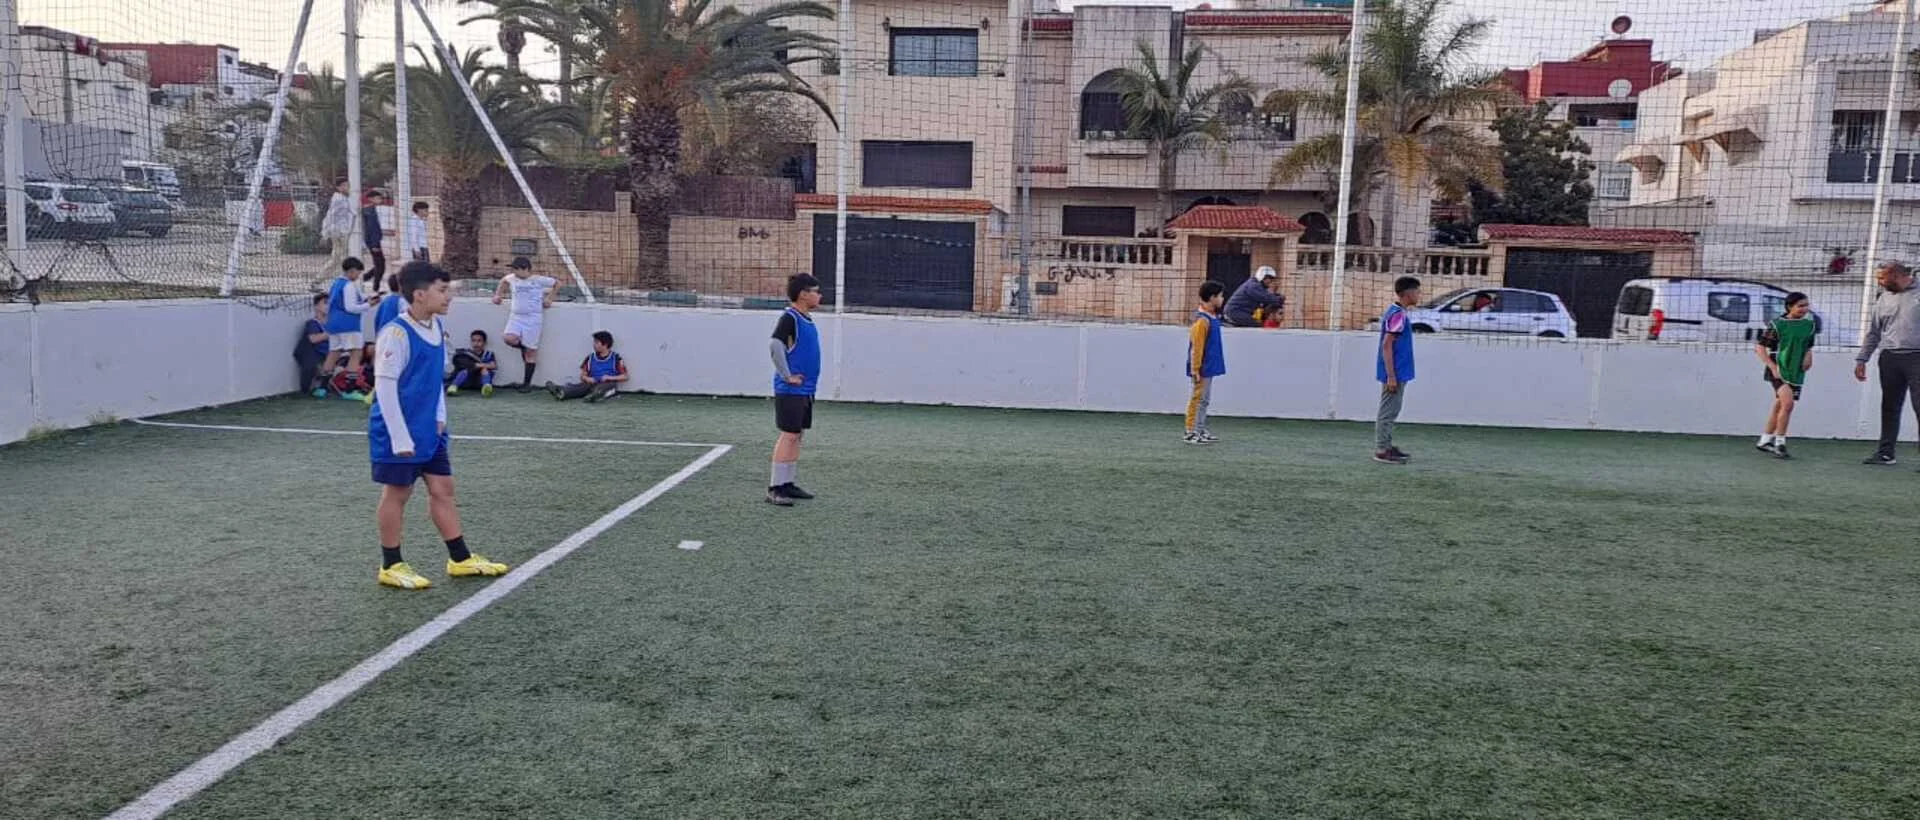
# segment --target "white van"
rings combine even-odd
[[[1705,278],[1661,278],[1632,280],[1621,289],[1613,324],[1613,338],[1620,340],[1668,342],[1752,343],[1769,322],[1785,313],[1787,290],[1764,283],[1735,279]],[[1823,320],[1815,312],[1817,328]]]
[[[182,191],[177,174],[171,166],[159,163],[136,161],[122,161],[123,179],[130,186],[152,189],[176,206],[180,204],[182,197]]]

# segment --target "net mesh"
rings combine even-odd
[[[516,256],[569,283],[566,297],[667,306],[777,307],[789,275],[811,272],[849,309],[1001,319],[1184,323],[1206,279],[1236,290],[1268,269],[1284,306],[1254,320],[1284,330],[1366,329],[1392,299],[1396,279],[1415,275],[1424,287],[1415,327],[1500,344],[1552,344],[1580,338],[1673,344],[1750,344],[1792,290],[1809,294],[1826,345],[1853,344],[1874,291],[1870,267],[1920,252],[1911,208],[1920,185],[1920,84],[1911,80],[1905,1],[1624,2],[1605,9],[1552,0],[1395,0],[1365,7],[1353,108],[1346,88],[1356,8],[1340,0],[1245,0],[1159,7],[986,0],[854,2],[852,18],[788,13],[754,27],[728,23],[719,3],[679,33],[649,39],[601,25],[610,6],[684,14],[687,5],[606,0],[429,3],[429,15],[462,64],[440,62],[418,17],[409,16],[408,201],[372,210],[388,270],[416,253],[407,205],[424,204],[425,253],[484,291]],[[344,0],[314,2],[280,138],[267,146],[262,205],[248,220],[248,190],[302,4],[229,0],[22,0],[19,13],[27,236],[4,256],[10,298],[128,298],[229,293],[262,306],[298,305],[338,264],[325,219],[336,179],[348,175]],[[350,206],[397,187],[393,6],[371,3],[359,10],[360,185]],[[504,168],[459,87],[466,79],[524,171],[531,198]],[[732,75],[697,60],[700,44],[745,55]],[[1348,212],[1340,219],[1342,153],[1352,143]],[[749,14],[778,4],[742,0]]]

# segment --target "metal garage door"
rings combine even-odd
[[[849,217],[846,274],[850,305],[951,311],[972,311],[974,301],[976,223],[927,221],[890,218]],[[834,276],[836,216],[822,213],[814,219],[813,272],[821,281],[824,302],[834,301]]]
[[[1653,255],[1649,252],[1616,252],[1569,250],[1509,249],[1506,259],[1505,286],[1549,292],[1558,295],[1572,312],[1578,337],[1607,338],[1611,333],[1614,307],[1626,282],[1650,276]]]

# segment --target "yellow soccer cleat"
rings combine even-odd
[[[490,561],[479,554],[471,554],[467,560],[457,562],[449,560],[447,564],[447,574],[451,577],[494,577],[506,574],[510,568],[507,564]]]
[[[430,580],[418,574],[405,561],[380,570],[377,581],[382,585],[400,589],[413,590],[427,589],[432,585]]]

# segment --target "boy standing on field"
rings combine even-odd
[[[423,479],[428,487],[430,514],[448,550],[447,574],[451,577],[492,577],[505,574],[510,567],[471,553],[466,544],[456,504],[450,462],[445,395],[442,388],[445,335],[440,316],[446,313],[451,297],[448,273],[436,266],[408,265],[399,276],[400,293],[408,300],[408,310],[377,333],[375,402],[367,425],[373,480],[383,487],[376,518],[382,555],[378,583],[399,589],[418,590],[432,585],[403,561],[400,550],[405,508],[415,483]]]
[[[1374,461],[1387,464],[1404,465],[1410,461],[1410,456],[1393,444],[1394,427],[1402,410],[1407,387],[1415,377],[1413,334],[1407,310],[1420,303],[1421,283],[1416,277],[1407,276],[1397,279],[1394,286],[1395,299],[1380,319],[1381,332],[1376,365],[1376,378],[1382,385],[1381,399],[1376,420]]]
[[[1225,302],[1225,288],[1220,282],[1208,280],[1199,289],[1199,303],[1189,335],[1189,349],[1187,354],[1186,373],[1190,381],[1191,391],[1186,413],[1186,431],[1183,441],[1189,444],[1211,444],[1219,441],[1208,429],[1207,411],[1210,405],[1211,386],[1213,379],[1226,373],[1223,344],[1221,311]]]
[[[1786,296],[1786,314],[1772,320],[1759,337],[1755,350],[1767,369],[1763,376],[1773,390],[1774,398],[1765,429],[1756,448],[1781,459],[1792,458],[1787,449],[1788,426],[1795,406],[1800,397],[1806,376],[1813,363],[1812,349],[1817,330],[1816,322],[1810,316],[1810,303],[1806,293],[1794,292]]]
[[[790,304],[777,323],[769,347],[775,371],[773,382],[778,440],[773,454],[772,473],[766,501],[776,506],[791,507],[796,500],[809,500],[815,497],[797,485],[797,466],[805,432],[811,428],[813,403],[822,369],[822,347],[819,333],[810,315],[821,302],[820,282],[812,275],[800,274],[789,278],[787,292]]]

